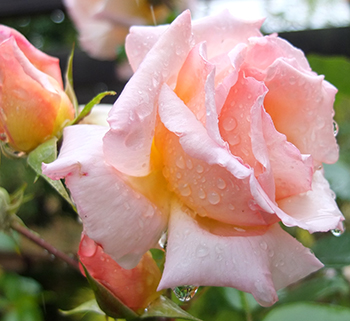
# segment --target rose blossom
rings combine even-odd
[[[58,59],[47,55],[37,49],[28,42],[26,38],[15,30],[1,24],[0,29],[0,131],[1,139],[9,143],[15,150],[28,152],[51,137],[59,134],[68,121],[74,118],[74,108],[68,97],[63,90],[62,78]]]
[[[133,268],[145,252],[156,244],[163,231],[168,230],[165,267],[158,289],[187,285],[229,286],[251,293],[262,306],[269,306],[278,300],[276,291],[323,267],[312,253],[279,226],[280,221],[287,226],[297,226],[312,232],[341,228],[343,219],[321,168],[322,163],[334,163],[338,157],[338,148],[333,131],[333,103],[336,89],[312,71],[302,52],[275,35],[263,37],[259,31],[261,21],[249,23],[234,19],[228,11],[192,22],[188,10],[178,17],[170,26],[148,27],[133,27],[126,41],[127,54],[135,73],[114,105],[108,117],[110,128],[86,125],[74,126],[65,129],[63,146],[57,161],[43,166],[43,173],[54,179],[65,178],[84,224],[85,232],[124,268]]]
[[[80,46],[90,55],[96,59],[111,60],[115,59],[117,55],[117,47],[124,44],[127,35],[131,25],[151,25],[164,22],[172,12],[166,4],[161,1],[143,0],[64,0],[64,3],[79,33]],[[193,0],[176,0],[171,2],[172,6],[179,12],[190,7]]]
[[[161,277],[161,273],[157,265],[153,259],[150,253],[145,253],[136,267],[128,270],[122,268],[108,255],[104,253],[103,249],[87,236],[83,232],[78,253],[80,261],[88,271],[90,276],[110,290],[116,297],[131,309],[137,312],[142,311],[147,307],[149,303],[160,295],[156,290]]]

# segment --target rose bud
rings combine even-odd
[[[160,293],[156,291],[158,285],[161,277],[161,273],[157,265],[149,252],[144,254],[141,260],[135,268],[127,270],[121,267],[108,255],[104,252],[102,248],[93,241],[87,235],[83,234],[80,244],[78,254],[81,262],[89,272],[90,276],[110,290],[121,302],[136,312],[142,313],[144,309],[148,306],[150,302],[159,297]]]
[[[58,59],[49,56],[40,51],[30,44],[23,35],[6,26],[0,26],[0,138],[11,146],[15,151],[29,152],[45,141],[54,136],[59,136],[63,128],[74,116],[74,108],[68,97],[63,90],[61,75]]]

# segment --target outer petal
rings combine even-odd
[[[43,173],[53,179],[66,178],[66,183],[77,206],[78,212],[84,224],[85,233],[92,239],[103,247],[106,252],[124,268],[132,268],[136,266],[143,254],[157,243],[167,223],[167,217],[160,212],[158,208],[145,197],[129,187],[124,180],[122,174],[104,162],[102,148],[102,138],[108,128],[91,125],[77,125],[65,128],[63,145],[58,159],[50,164],[43,164]]]
[[[276,290],[292,283],[319,269],[323,266],[309,251],[276,224],[271,227],[265,234],[257,236],[239,236],[227,237],[212,234],[205,230],[200,228],[195,219],[183,212],[180,204],[175,203],[172,210],[168,233],[167,253],[164,272],[158,289],[170,288],[185,285],[230,286],[243,291],[252,293],[256,300],[263,306],[269,306],[277,301]]]
[[[190,13],[187,11],[177,18],[152,49],[125,88],[117,101],[111,111],[108,119],[111,129],[104,138],[104,152],[108,162],[120,171],[126,174],[134,176],[146,176],[150,171],[150,155],[156,119],[157,98],[162,84],[167,81],[172,82],[177,75],[190,49],[191,30]]]
[[[193,23],[193,31],[195,43],[206,41],[208,49],[208,58],[211,59],[211,58],[228,52],[238,44],[241,43],[248,43],[248,38],[256,36],[257,37],[262,36],[259,30],[264,20],[260,20],[255,22],[249,22],[238,19],[232,16],[228,10],[225,10],[216,15],[212,15],[195,21]]]
[[[263,20],[249,23],[239,20],[231,15],[228,10],[226,10],[218,14],[196,20],[192,22],[192,31],[194,36],[195,44],[206,42],[209,49],[209,53],[208,58],[210,59],[218,55],[229,52],[234,46],[240,43],[248,43],[248,38],[262,36],[259,30],[262,24]],[[160,36],[165,30],[167,26],[147,27],[132,27],[126,41],[126,49],[129,61],[133,69],[136,70],[146,55],[157,41]]]
[[[278,201],[278,204],[281,209],[296,220],[300,222],[300,226],[309,230],[311,233],[316,232],[322,232],[337,228],[344,218],[337,205],[334,199],[334,192],[330,189],[328,181],[324,177],[321,171],[319,170],[313,174],[312,190],[302,194],[292,196]]]
[[[63,88],[62,77],[58,59],[50,56],[42,52],[36,48],[21,34],[17,31],[4,25],[0,25],[0,43],[8,39],[14,37],[15,41],[20,49],[33,65],[39,70],[49,75],[55,79],[58,83],[61,89]]]
[[[325,163],[333,163],[338,159],[339,149],[334,136],[333,121],[334,110],[333,109],[334,98],[337,90],[331,85],[325,81],[323,76],[318,76],[302,73],[288,64],[284,60],[278,59],[268,70],[265,83],[269,90],[264,103],[266,110],[271,116],[277,130],[286,135],[288,140],[296,146],[302,154],[311,154],[316,164]]]

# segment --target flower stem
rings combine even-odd
[[[239,291],[241,300],[241,303],[244,310],[245,311],[246,321],[253,321],[252,316],[249,305],[246,295],[246,293],[242,291]]]
[[[57,249],[55,247],[48,243],[37,234],[28,228],[15,221],[12,221],[11,226],[11,228],[21,234],[49,252],[50,253],[64,261],[71,266],[79,271],[79,265],[77,261],[71,257]]]

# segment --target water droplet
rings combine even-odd
[[[198,164],[196,168],[197,173],[203,173],[204,169],[202,165]]]
[[[179,180],[182,176],[183,175],[179,172],[178,173],[177,171],[176,176]]]
[[[167,242],[167,232],[164,232],[161,236],[158,242],[159,245],[162,249],[166,250]]]
[[[334,236],[339,237],[343,234],[343,231],[339,229],[332,229],[331,232]]]
[[[198,197],[203,200],[204,199],[206,198],[206,194],[204,190],[201,188],[198,190]]]
[[[290,85],[294,85],[296,82],[296,78],[293,76],[292,75],[289,79],[289,83]]]
[[[232,146],[238,145],[241,141],[240,137],[237,135],[230,135],[232,136],[228,137],[228,143]]]
[[[186,159],[186,165],[188,169],[192,169],[193,168],[193,164],[191,160],[192,159],[188,159],[187,161]]]
[[[237,126],[237,122],[235,118],[228,117],[223,120],[223,127],[226,131],[230,131],[234,130]]]
[[[339,128],[337,122],[333,120],[333,132],[335,137],[336,137],[339,131]]]
[[[80,249],[82,257],[83,256],[88,257],[92,257],[96,252],[98,247],[96,243],[92,239],[85,237],[84,238],[82,241],[82,245]]]
[[[187,302],[191,300],[194,296],[198,290],[198,286],[184,285],[185,286],[180,286],[173,289],[173,291],[176,296],[179,300],[183,302]]]
[[[181,157],[177,158],[176,162],[176,166],[180,168],[180,169],[184,169],[185,167],[185,162],[183,156],[179,156]]]
[[[217,181],[217,187],[220,189],[225,189],[226,185],[226,183],[222,178],[218,178]]]
[[[221,199],[219,194],[214,191],[208,194],[208,200],[210,204],[215,205],[219,203]]]
[[[180,194],[183,196],[187,196],[191,195],[191,190],[190,186],[186,183],[185,184],[180,187],[179,186],[180,192]]]
[[[207,246],[203,245],[199,245],[196,250],[196,255],[198,258],[202,258],[208,255],[209,253],[209,248]]]
[[[231,211],[235,210],[235,206],[233,204],[229,204],[229,206],[228,206]]]
[[[271,259],[274,255],[274,250],[272,249],[271,248],[268,252],[268,255]]]
[[[153,216],[155,211],[152,205],[149,204],[147,208],[147,209],[143,214],[144,217],[149,217]]]
[[[266,250],[267,250],[268,246],[266,242],[265,241],[261,241],[259,244],[261,249]]]

